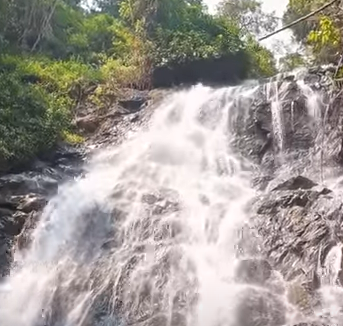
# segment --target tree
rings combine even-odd
[[[250,33],[255,35],[259,35],[266,32],[272,31],[277,27],[278,21],[274,13],[265,13],[262,9],[262,3],[258,0],[223,0],[218,7],[218,11],[219,15],[237,23],[242,30],[246,33]]]
[[[297,41],[311,49],[314,58],[317,63],[326,63],[338,60],[343,31],[343,12],[341,7],[340,9],[340,1],[337,2],[323,11],[300,23],[292,27],[292,30]],[[314,11],[327,3],[327,0],[289,0],[288,6],[283,18],[283,22],[287,24]]]
[[[277,72],[275,59],[272,52],[259,44],[252,36],[248,36],[247,40],[246,49],[248,53],[250,58],[249,71],[249,78],[269,77],[276,74]]]
[[[285,25],[290,23],[300,18],[305,15],[310,13],[312,10],[316,9],[319,1],[318,0],[312,1],[314,0],[289,0],[287,7],[287,9],[284,14],[283,18],[283,22]],[[301,22],[291,28],[297,41],[302,43],[306,43],[307,37],[311,30],[316,29],[317,21],[318,17],[316,16],[307,21]]]
[[[189,0],[191,1],[185,0],[123,0],[120,4],[120,15],[133,26],[139,21],[143,21],[150,34],[157,25],[161,26],[165,28],[173,28],[182,22],[182,17],[184,12],[187,8],[187,6],[198,6],[199,1]]]

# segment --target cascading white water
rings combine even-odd
[[[231,307],[234,301],[233,273],[235,230],[247,218],[244,207],[253,194],[249,184],[249,168],[242,169],[242,161],[233,154],[230,144],[234,99],[249,97],[254,89],[227,88],[215,90],[197,85],[190,90],[177,93],[170,97],[157,109],[149,131],[140,133],[119,147],[101,152],[90,163],[86,177],[61,188],[58,195],[50,201],[34,234],[31,248],[16,258],[21,268],[14,270],[0,294],[0,326],[30,326],[47,325],[74,326],[95,325],[93,317],[94,304],[103,303],[102,325],[114,325],[119,313],[123,324],[137,323],[154,315],[160,318],[156,325],[193,325],[204,326],[233,323]],[[103,249],[105,239],[111,249]]]
[[[322,114],[322,110],[321,110],[323,103],[322,95],[318,92],[314,91],[309,85],[305,84],[303,80],[296,81],[298,86],[302,91],[307,101],[307,106],[309,114],[313,117],[314,121],[317,123],[321,123]]]
[[[31,247],[25,252],[17,253],[15,259],[20,267],[13,270],[10,277],[0,287],[0,326],[124,326],[128,325],[147,326],[247,326],[258,325],[282,326],[284,321],[279,315],[278,307],[255,294],[260,290],[263,297],[273,301],[278,301],[261,287],[251,287],[236,281],[235,269],[239,231],[250,216],[245,208],[256,192],[250,186],[252,165],[237,154],[232,145],[238,121],[248,121],[252,103],[259,88],[255,85],[217,89],[199,86],[170,95],[155,111],[149,130],[139,132],[120,146],[104,150],[93,157],[87,168],[85,177],[60,188],[58,195],[49,202],[34,233]],[[288,82],[280,89],[276,82],[267,85],[267,98],[270,102],[271,126],[278,148],[282,151],[286,144],[284,111],[281,105],[287,95]],[[252,310],[261,304],[267,304],[268,310],[252,317],[243,309],[237,322],[237,306],[242,299],[239,295],[248,291],[248,309]],[[302,87],[302,93],[308,98],[307,105],[310,112],[317,112],[317,94]],[[299,113],[292,99],[290,116],[292,132],[302,128],[296,117]],[[282,283],[282,277],[275,273],[273,282]],[[245,142],[246,130],[238,130]],[[261,318],[252,325],[250,318]],[[287,302],[281,291],[281,301]],[[256,302],[249,301],[256,296]]]
[[[271,105],[272,122],[274,138],[281,154],[284,149],[284,125],[283,121],[282,98],[279,96],[283,94],[279,90],[279,81],[275,81],[266,84],[266,91],[267,101],[270,101]]]

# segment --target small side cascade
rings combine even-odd
[[[335,286],[339,284],[340,283],[339,276],[342,268],[341,264],[343,256],[342,254],[343,244],[339,243],[330,250],[325,259],[324,263],[324,267],[322,273],[321,281],[322,285],[331,286]]]
[[[292,131],[294,134],[294,122],[295,124],[294,117],[294,101],[292,101],[291,104],[291,125]]]
[[[267,84],[266,95],[267,95],[267,99],[271,104],[272,125],[274,137],[276,141],[276,145],[281,155],[281,157],[284,150],[284,138],[283,117],[282,102],[280,98],[279,87],[279,82],[275,81]]]

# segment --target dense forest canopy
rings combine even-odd
[[[255,33],[273,28],[275,21],[261,11],[261,4],[255,0],[239,0],[240,5],[232,11],[231,0],[225,0],[220,4],[218,15],[210,15],[202,0],[94,0],[91,9],[88,1],[76,0],[0,0],[0,172],[15,164],[19,164],[50,148],[60,139],[75,142],[83,141],[81,137],[75,135],[70,122],[77,103],[86,99],[101,109],[110,105],[121,93],[121,89],[128,87],[151,89],[153,72],[162,67],[185,67],[198,62],[218,62],[226,67],[241,67],[240,70],[230,70],[232,79],[261,77],[270,76],[276,72],[273,54],[256,42]]]

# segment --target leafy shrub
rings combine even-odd
[[[21,81],[21,76],[17,73],[0,72],[0,119],[1,123],[0,128],[0,171],[6,169],[10,164],[15,166],[25,162],[30,159],[35,155],[50,148],[57,140],[61,131],[68,125],[69,117],[69,113],[66,109],[66,104],[62,98],[56,98],[53,94],[49,94],[41,88],[34,85],[26,84]]]
[[[252,38],[248,38],[246,48],[246,50],[250,58],[249,69],[249,77],[252,78],[265,77],[269,77],[277,73],[276,64],[275,59],[272,53],[267,49],[258,44],[256,40]]]
[[[3,56],[0,60],[0,119],[1,123],[0,130],[0,171],[4,169],[9,165],[20,165],[41,152],[50,148],[61,138],[73,144],[83,142],[80,137],[68,131],[72,115],[72,109],[74,104],[78,99],[75,89],[81,90],[91,84],[101,82],[101,71],[76,61],[52,61],[46,58],[31,58],[11,56]]]
[[[64,130],[61,135],[64,141],[70,144],[75,145],[82,144],[85,140],[86,139],[82,136],[78,134],[71,132],[67,130]]]

